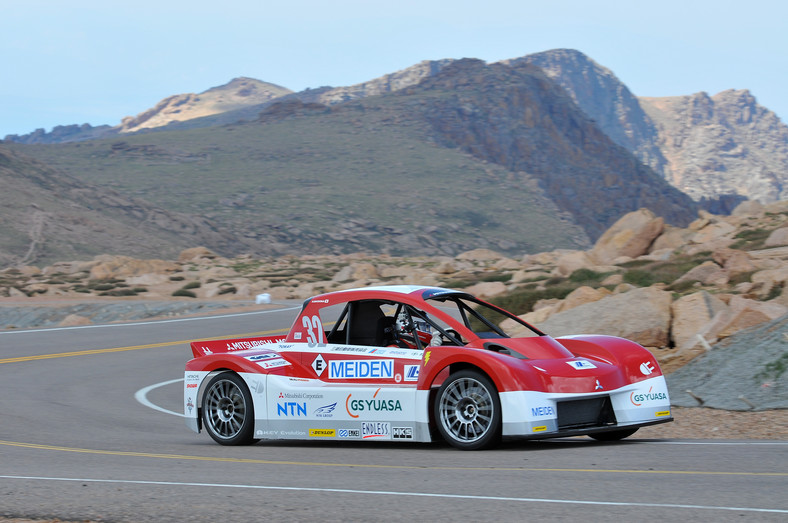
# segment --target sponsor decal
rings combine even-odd
[[[669,410],[667,411],[660,411],[655,413],[655,417],[662,417],[671,415]]]
[[[377,399],[377,396],[381,389],[377,389],[372,398],[373,399],[351,399],[353,394],[349,394],[346,399],[346,409],[349,415],[354,418],[358,418],[362,412],[387,412],[402,411],[400,400],[391,400]]]
[[[535,432],[542,432],[547,430],[547,427],[545,426],[536,426],[538,427],[533,427],[532,431]]]
[[[599,390],[604,388],[603,387],[600,383],[598,379],[597,378],[595,386],[595,390]]]
[[[577,360],[573,361],[565,362],[577,370],[593,369],[597,367],[591,362],[586,360]]]
[[[333,360],[328,362],[329,368],[329,379],[393,379],[394,359],[386,359],[384,360]]]
[[[653,387],[650,387],[647,393],[632,392],[630,395],[630,400],[632,404],[636,406],[640,406],[644,403],[653,401],[666,400],[668,399],[666,393],[662,392],[652,392]]]
[[[396,383],[400,383],[402,380],[402,376],[400,373],[396,373],[394,378]]]
[[[190,383],[186,385],[187,390],[188,389],[193,388],[197,388],[198,386],[198,384],[196,383]]]
[[[272,352],[268,352],[270,353],[260,354],[251,356],[247,356],[244,358],[252,362],[259,361],[269,359],[276,359],[282,357],[278,353]]]
[[[531,407],[531,413],[533,417],[556,417],[556,412],[553,406],[541,406],[539,407]]]
[[[374,352],[374,350],[369,352],[369,349],[364,347],[355,347],[341,346],[337,346],[332,348],[332,352],[355,353],[361,353]]]
[[[200,378],[199,374],[187,374],[186,376],[186,380],[189,381],[199,381]]]
[[[261,380],[256,380],[252,382],[251,381],[252,390],[257,394],[263,394],[265,390],[265,386],[263,381]]]
[[[192,411],[194,407],[193,401],[191,397],[189,397],[187,401],[186,405],[190,414],[191,414]]]
[[[404,365],[404,381],[411,382],[418,381],[420,365]]]
[[[393,349],[388,349],[387,351],[386,349],[386,354],[391,355],[402,356],[406,356],[412,354],[412,352],[410,352],[403,350],[397,349],[391,350]]]
[[[302,333],[300,332],[295,332],[294,335],[294,339],[297,340],[301,340],[302,338]]]
[[[356,439],[361,439],[361,429],[339,429],[337,435],[339,438]]]
[[[280,367],[292,365],[289,362],[283,359],[279,358],[279,359],[268,360],[257,362],[257,365],[263,368],[267,369]]]
[[[203,351],[204,355],[209,355],[214,353],[209,349],[210,348],[205,347],[201,347],[201,348]]]
[[[391,424],[387,422],[362,422],[361,429],[362,439],[391,439]]]
[[[333,417],[333,413],[336,407],[337,403],[338,402],[334,402],[334,403],[317,408],[313,414],[317,417],[328,418]]]
[[[307,411],[306,402],[298,403],[300,402],[285,402],[283,403],[277,403],[277,416],[296,417],[307,416]]]
[[[252,340],[250,341],[240,341],[231,343],[227,343],[227,351],[232,351],[247,350],[265,345],[269,345],[274,342],[270,340]]]
[[[329,303],[329,299],[323,299],[319,300],[311,300],[313,304],[314,303],[325,303],[325,304]]]
[[[424,363],[425,367],[426,365],[429,361],[431,355],[431,351],[426,351],[424,355]]]
[[[309,437],[336,437],[336,429],[309,429]]]
[[[314,393],[292,392],[280,392],[277,399],[304,399],[308,400],[317,399],[323,399],[323,393]]]
[[[314,361],[312,363],[312,367],[318,377],[320,377],[325,370],[326,366],[326,363],[321,354],[318,354]]]
[[[413,427],[392,427],[392,439],[398,440],[402,440],[404,439],[409,440],[413,439]]]
[[[640,365],[640,370],[643,375],[649,375],[653,373],[655,369],[651,362],[645,362]]]

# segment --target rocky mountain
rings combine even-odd
[[[642,207],[652,209],[671,223],[686,224],[695,216],[695,208],[690,199],[672,187],[623,148],[618,146],[553,82],[548,79],[538,67],[522,62],[487,64],[479,60],[464,59],[449,64],[438,74],[425,79],[419,85],[399,91],[399,96],[431,100],[422,113],[438,134],[442,144],[448,147],[458,147],[477,157],[503,166],[512,171],[522,171],[534,174],[558,207],[572,214],[577,224],[581,224],[592,238],[596,238],[624,213]]]
[[[94,186],[109,186],[121,193],[144,199],[158,207],[206,217],[260,247],[249,252],[307,253],[374,252],[393,254],[452,254],[479,246],[513,254],[555,248],[576,248],[588,244],[624,213],[646,206],[674,225],[686,225],[697,215],[694,203],[604,134],[570,97],[537,67],[527,63],[492,64],[466,59],[423,69],[422,80],[396,90],[328,106],[291,99],[271,103],[255,121],[158,133],[135,133],[118,139],[58,145],[12,146]]]
[[[758,104],[754,96],[748,90],[727,90],[712,96],[702,92],[687,96],[660,98],[640,98],[641,105],[657,126],[659,139],[658,143],[668,161],[669,182],[697,200],[728,195],[737,195],[765,203],[788,199],[788,127],[772,112]]]
[[[704,207],[715,212],[729,212],[744,198],[770,202],[788,197],[788,129],[774,114],[758,104],[748,91],[725,91],[712,97],[704,93],[680,97],[639,99],[608,69],[576,50],[556,49],[501,62],[510,65],[529,62],[541,68],[550,79],[560,85],[597,126],[615,142]],[[41,129],[24,136],[8,135],[5,141],[19,143],[59,143],[107,138],[120,134],[157,130],[181,130],[254,120],[273,103],[282,101],[331,106],[402,90],[435,76],[456,60],[423,61],[413,66],[357,85],[342,87],[324,87],[293,93],[286,88],[248,78],[236,78],[227,84],[201,93],[170,96],[135,117],[128,117],[118,126],[58,126],[48,133]]]
[[[667,161],[658,145],[658,132],[655,124],[642,108],[637,97],[608,69],[598,64],[582,53],[571,49],[557,49],[524,56],[520,58],[506,61],[510,63],[527,62],[540,67],[547,76],[564,88],[573,100],[614,142],[630,151],[642,162],[661,175],[666,176]]]
[[[729,213],[736,204],[745,199],[753,199],[766,203],[788,198],[788,128],[774,113],[759,105],[749,91],[727,90],[711,97],[705,93],[669,98],[637,98],[608,70],[578,51],[559,49],[522,57],[511,62],[525,61],[542,67],[549,76],[563,87],[577,104],[614,140],[665,177],[671,184],[689,195],[696,201],[706,201],[705,206]]]

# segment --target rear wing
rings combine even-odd
[[[281,343],[286,340],[287,335],[281,335],[247,338],[216,340],[197,341],[190,344],[192,352],[195,358],[216,353],[228,353],[245,350],[265,348],[270,345]]]

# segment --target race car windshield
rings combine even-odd
[[[480,338],[505,338],[541,336],[545,335],[516,316],[505,311],[476,300],[467,295],[461,296],[441,296],[430,299],[441,303],[440,308],[458,319],[469,329]]]

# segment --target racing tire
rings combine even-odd
[[[625,438],[630,436],[636,432],[639,429],[637,428],[632,428],[616,430],[614,431],[589,434],[589,437],[599,441],[618,441]]]
[[[439,433],[451,445],[462,450],[474,450],[490,448],[501,442],[501,405],[497,390],[489,378],[476,371],[470,370],[463,370],[450,375],[437,392],[434,407],[434,417]]]
[[[213,377],[206,387],[202,401],[202,417],[203,425],[210,436],[218,443],[224,445],[248,445],[258,441],[253,438],[254,424],[254,408],[252,398],[247,386],[240,376],[232,372],[223,372]]]

